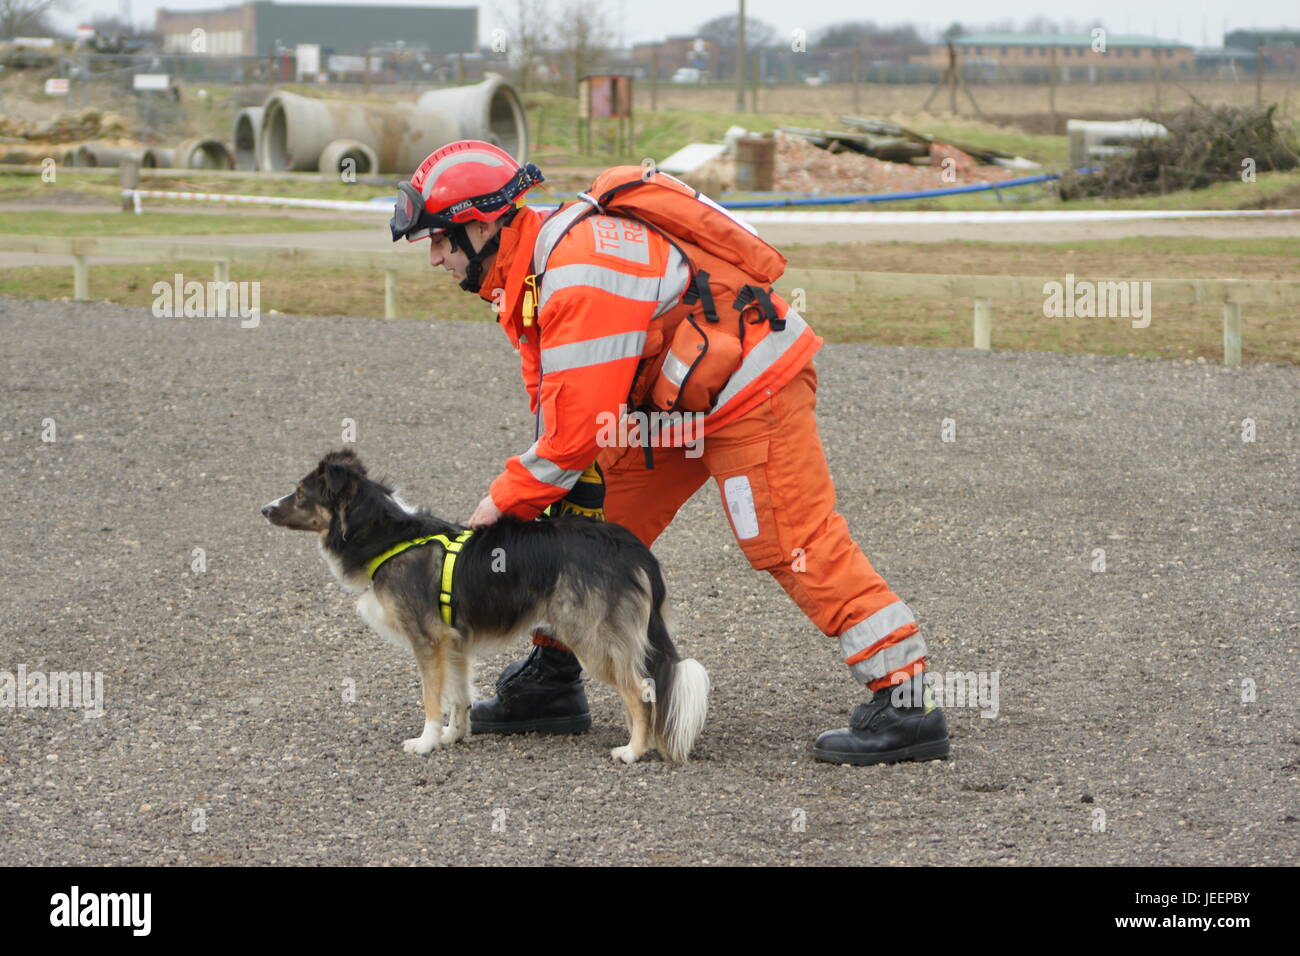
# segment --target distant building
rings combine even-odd
[[[200,11],[173,11],[158,9],[155,26],[165,53],[202,54],[217,56],[268,56],[279,49],[292,49],[299,44],[318,44],[326,53],[356,55],[378,48],[406,47],[426,50],[432,54],[472,53],[477,47],[478,7],[404,6],[362,3],[344,5],[274,3],[269,0],[254,0],[242,4]]]
[[[1194,52],[1195,69],[1198,74],[1209,76],[1230,77],[1245,74],[1253,74],[1258,66],[1256,52],[1230,47],[1197,47]]]
[[[1146,78],[1159,72],[1166,75],[1189,74],[1193,68],[1193,49],[1190,45],[1154,37],[1118,34],[1106,32],[1104,52],[1095,50],[1092,34],[1032,34],[998,33],[966,34],[952,39],[965,75],[974,75],[987,80],[1045,80],[1054,60],[1060,81]],[[945,43],[931,45],[929,53],[913,60],[943,71],[948,66],[948,49]]]
[[[634,44],[631,51],[631,61],[648,75],[652,64],[656,66],[660,78],[668,78],[682,68],[698,69],[704,77],[714,77],[725,76],[722,71],[722,51],[715,43],[693,36],[670,36],[662,42]]]
[[[1252,58],[1263,57],[1265,70],[1300,72],[1300,30],[1236,30],[1225,35],[1225,48],[1249,53]]]

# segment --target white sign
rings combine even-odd
[[[133,88],[137,90],[160,91],[169,91],[171,87],[171,77],[167,74],[136,74],[133,78]]]
[[[328,71],[336,73],[364,73],[366,64],[366,58],[358,55],[330,55],[327,60]],[[377,72],[381,67],[381,57],[370,57],[370,72]]]
[[[300,82],[305,75],[317,75],[320,71],[320,44],[298,44],[296,48],[296,63],[297,77]]]
[[[69,80],[66,78],[50,78],[45,81],[44,92],[48,95],[67,95],[69,92]]]
[[[82,25],[76,28],[75,36],[77,40],[91,40],[96,34],[95,27]]]

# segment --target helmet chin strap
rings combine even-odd
[[[517,213],[517,208],[514,208],[498,220],[500,227],[494,235],[484,244],[483,248],[475,252],[465,224],[457,224],[447,231],[453,253],[463,248],[468,258],[465,279],[461,281],[460,286],[464,291],[477,294],[481,288],[485,269],[485,260],[495,254],[499,246],[501,231],[510,225]]]

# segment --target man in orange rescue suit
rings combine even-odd
[[[733,303],[707,275],[705,258],[716,276],[740,275],[719,259],[704,257],[705,240],[677,241],[695,226],[728,229],[784,266],[783,258],[715,205],[664,173],[624,166],[641,183],[654,176],[671,202],[688,204],[669,230],[652,227],[649,220],[606,213],[597,189],[545,218],[519,198],[543,179],[539,170],[482,141],[459,141],[433,152],[400,188],[391,225],[393,240],[430,238],[430,266],[442,267],[498,310],[500,325],[521,356],[523,377],[538,424],[538,440],[506,464],[469,520],[471,526],[487,526],[505,514],[528,521],[546,512],[602,515],[615,520],[650,546],[695,491],[713,477],[740,547],[754,568],[770,572],[817,628],[836,639],[851,676],[873,693],[854,709],[848,727],[825,731],[812,746],[815,759],[839,763],[868,764],[947,758],[949,745],[945,717],[922,686],[927,648],[909,608],[874,570],[835,509],[835,493],[816,426],[814,354],[823,340],[769,288],[747,284]],[[591,727],[578,661],[568,649],[539,629],[530,656],[505,668],[494,697],[472,706],[473,733],[577,733]],[[627,409],[653,408],[649,397],[687,395],[688,380],[696,395],[708,395],[700,441],[650,449],[602,440]],[[687,368],[667,333],[687,321],[709,339],[708,355],[735,355],[730,366]]]

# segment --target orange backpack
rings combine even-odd
[[[688,264],[691,275],[679,305],[653,321],[629,400],[630,408],[648,404],[659,411],[706,412],[743,360],[746,324],[769,323],[772,331],[781,331],[786,324],[773,300],[772,283],[783,274],[787,260],[780,252],[744,227],[720,206],[676,178],[650,167],[622,166],[608,169],[595,180],[582,201],[594,200],[596,206],[569,225],[565,232],[590,216],[599,214],[639,220],[675,247]]]

